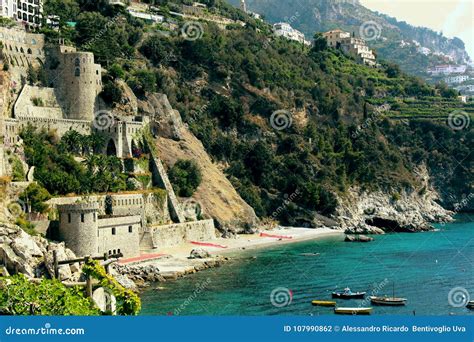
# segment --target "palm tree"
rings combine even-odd
[[[80,150],[81,152],[82,140],[82,135],[77,132],[78,131],[72,130],[70,131],[69,131],[63,136],[61,140],[65,145],[67,150],[72,153],[79,153]]]
[[[93,174],[95,171],[98,163],[98,159],[96,155],[92,154],[88,154],[83,162],[86,166],[89,172]]]
[[[89,138],[89,144],[92,149],[94,153],[102,153],[106,145],[107,140],[105,135],[96,132],[91,134],[88,138]]]

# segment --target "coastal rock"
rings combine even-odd
[[[93,292],[92,298],[95,304],[99,309],[102,313],[111,312],[113,315],[116,311],[116,299],[114,295],[110,293],[110,291],[102,287],[100,287]]]
[[[165,280],[157,266],[150,264],[146,265],[114,265],[113,269],[115,273],[120,275],[125,276],[139,286],[140,286],[146,282],[161,282],[165,281]],[[127,280],[121,279],[127,284]]]
[[[199,248],[192,250],[189,257],[191,259],[204,259],[209,258],[211,257],[210,253],[203,249]]]
[[[43,253],[36,243],[31,237],[31,236],[24,231],[20,230],[11,243],[11,247],[16,254],[21,258],[25,260],[31,259],[35,257],[42,257]]]
[[[345,240],[347,242],[370,242],[374,240],[374,238],[366,236],[367,235],[346,235]]]
[[[122,285],[124,288],[129,289],[133,291],[137,291],[137,287],[135,283],[128,277],[126,275],[118,274],[114,274],[114,277],[120,285]]]
[[[12,274],[21,273],[32,278],[38,278],[49,275],[53,277],[54,273],[52,251],[57,249],[59,260],[70,259],[75,259],[74,253],[65,247],[64,243],[56,244],[38,236],[31,236],[19,227],[15,225],[4,222],[0,224],[0,235],[1,239],[0,248],[0,254],[9,273]],[[80,272],[80,266],[76,264],[71,266],[65,265],[60,266],[59,273],[61,280],[75,280],[79,278]]]
[[[13,274],[18,272],[22,273],[28,277],[34,277],[34,269],[27,261],[22,259],[18,256],[16,254],[10,246],[3,243],[0,247],[0,254],[7,269],[9,273]]]
[[[389,190],[368,192],[359,188],[354,187],[349,190],[347,196],[340,198],[335,217],[339,218],[342,227],[349,233],[379,234],[381,230],[385,232],[409,232],[426,231],[432,229],[431,223],[452,222],[452,212],[444,209],[436,202],[439,197],[436,191],[430,186],[426,168],[422,165],[417,172],[419,175],[420,189],[408,189],[401,191]]]
[[[386,232],[382,229],[377,227],[371,226],[365,223],[359,223],[358,225],[350,227],[345,228],[345,234],[365,234],[378,235],[382,235]]]
[[[184,216],[187,221],[198,221],[199,217],[200,216],[201,216],[202,211],[201,206],[199,203],[194,200],[190,199],[189,199],[185,201],[184,201],[181,206],[182,206]]]
[[[47,270],[51,277],[54,277],[54,264],[53,251],[56,251],[58,261],[67,260],[69,259],[68,255],[65,250],[65,246],[64,243],[58,243],[60,244],[50,245],[47,252],[44,254],[45,260],[45,265]],[[66,265],[62,265],[58,267],[59,278],[61,281],[70,279],[72,275],[71,271],[70,266]]]

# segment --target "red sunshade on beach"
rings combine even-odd
[[[294,237],[290,236],[275,235],[263,233],[260,233],[260,237],[268,237],[282,239],[291,239]]]
[[[223,248],[227,248],[227,246],[217,244],[201,242],[192,241],[189,243],[196,245],[210,247]]]

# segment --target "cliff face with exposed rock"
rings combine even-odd
[[[363,233],[381,234],[388,232],[409,232],[424,231],[432,229],[431,223],[451,221],[453,213],[441,207],[437,202],[439,198],[438,194],[430,185],[430,179],[426,167],[422,166],[417,171],[417,175],[420,181],[420,189],[406,190],[401,192],[379,191],[369,192],[353,187],[344,198],[339,199],[340,204],[337,209],[337,215],[343,228],[349,233]]]
[[[244,201],[218,166],[212,162],[202,143],[192,133],[182,121],[179,112],[172,108],[166,96],[162,94],[153,94],[148,96],[147,100],[139,102],[140,111],[146,113],[152,118],[152,129],[156,137],[156,145],[159,156],[168,168],[173,166],[180,159],[195,161],[202,171],[202,180],[201,184],[193,195],[192,199],[180,199],[184,208],[195,202],[199,204],[203,216],[214,219],[216,226],[224,236],[230,236],[236,233],[243,233],[252,231],[258,220],[253,208]]]
[[[0,259],[5,267],[9,274],[21,273],[30,278],[40,278],[44,276],[50,277],[54,276],[54,270],[53,251],[56,251],[58,260],[75,259],[74,253],[70,250],[66,248],[64,243],[53,243],[40,236],[31,236],[19,227],[15,225],[7,223],[0,223]],[[59,266],[59,279],[63,281],[78,281],[81,275],[79,264]]]

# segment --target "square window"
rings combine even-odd
[[[116,235],[116,228],[112,228],[112,235]]]
[[[129,233],[132,233],[133,232],[133,228],[134,227],[130,226],[128,228]]]

